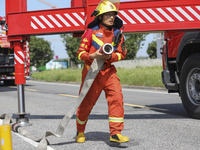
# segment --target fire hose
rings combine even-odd
[[[17,123],[11,124],[12,126],[12,130],[34,141],[39,142],[38,147],[37,146],[36,150],[46,150],[49,143],[47,139],[48,136],[52,136],[61,137],[68,123],[75,112],[81,103],[88,92],[93,82],[97,75],[104,65],[105,59],[94,59],[89,69],[83,84],[82,89],[78,98],[75,105],[73,106],[71,110],[66,113],[62,120],[57,128],[56,132],[54,133],[50,131],[46,131],[45,136],[42,138],[35,137],[35,136],[28,131],[24,129],[21,125]],[[105,43],[100,51],[104,54],[109,55],[107,54],[112,54],[113,50],[114,49],[112,45],[108,43]],[[11,122],[11,117],[5,114],[4,113],[1,117],[0,115],[0,119],[3,119],[3,124],[10,124]]]

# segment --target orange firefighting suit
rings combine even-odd
[[[76,123],[78,132],[84,132],[88,117],[91,111],[103,89],[105,91],[105,95],[108,103],[109,112],[109,120],[110,134],[113,135],[120,133],[123,129],[124,123],[124,117],[123,98],[122,91],[119,78],[117,76],[115,67],[110,63],[119,61],[122,59],[124,59],[127,52],[125,45],[123,35],[120,42],[117,46],[114,46],[114,51],[112,55],[111,59],[105,61],[104,65],[96,77],[90,89],[82,102],[77,110],[77,114]],[[105,30],[101,24],[92,28],[88,28],[83,35],[79,50],[78,49],[77,55],[78,59],[85,61],[84,67],[82,71],[82,83],[80,89],[81,90],[83,83],[88,71],[91,64],[93,60],[89,59],[89,54],[93,53],[99,49],[103,43],[112,43],[114,37],[119,30],[114,28],[110,31],[111,30]]]

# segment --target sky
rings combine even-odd
[[[59,59],[67,58],[68,56],[66,52],[64,42],[63,44],[61,37],[60,39],[60,35],[47,35],[45,36],[37,36],[39,37],[43,37],[43,38],[51,43],[51,48],[54,52],[55,56],[58,56]],[[27,0],[27,11],[39,10],[52,9],[50,6],[44,4],[37,0]],[[148,56],[146,52],[148,45],[153,39],[153,34],[149,34],[146,38],[145,42],[143,42],[144,45],[140,48],[137,54],[137,57],[144,56],[142,57],[146,57]],[[58,7],[59,8],[67,8],[71,7],[71,0],[44,0]],[[0,16],[5,16],[5,0],[0,0]],[[133,1],[131,0],[119,0],[122,1]]]

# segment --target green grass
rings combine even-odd
[[[157,66],[155,67],[139,67],[134,69],[130,69],[118,68],[117,71],[117,75],[119,76],[121,84],[128,85],[143,86],[160,87],[164,87],[164,84],[163,86],[161,76],[162,68],[161,66]]]
[[[37,80],[49,81],[53,81],[68,82],[81,82],[81,69],[62,69],[58,70],[48,70],[40,72],[34,73],[32,75],[33,78]]]
[[[159,87],[164,87],[161,80],[161,74],[162,68],[161,66],[158,66],[154,67],[139,67],[134,69],[118,68],[117,69],[117,75],[119,76],[121,84],[124,85],[146,86]],[[32,75],[33,78],[37,80],[49,81],[70,82],[81,82],[81,69],[63,69],[59,70],[50,70],[34,73]]]

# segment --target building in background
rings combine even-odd
[[[61,61],[57,60],[53,60],[49,62],[46,64],[46,70],[59,69],[64,69],[68,68],[68,61],[63,61],[65,60]]]

